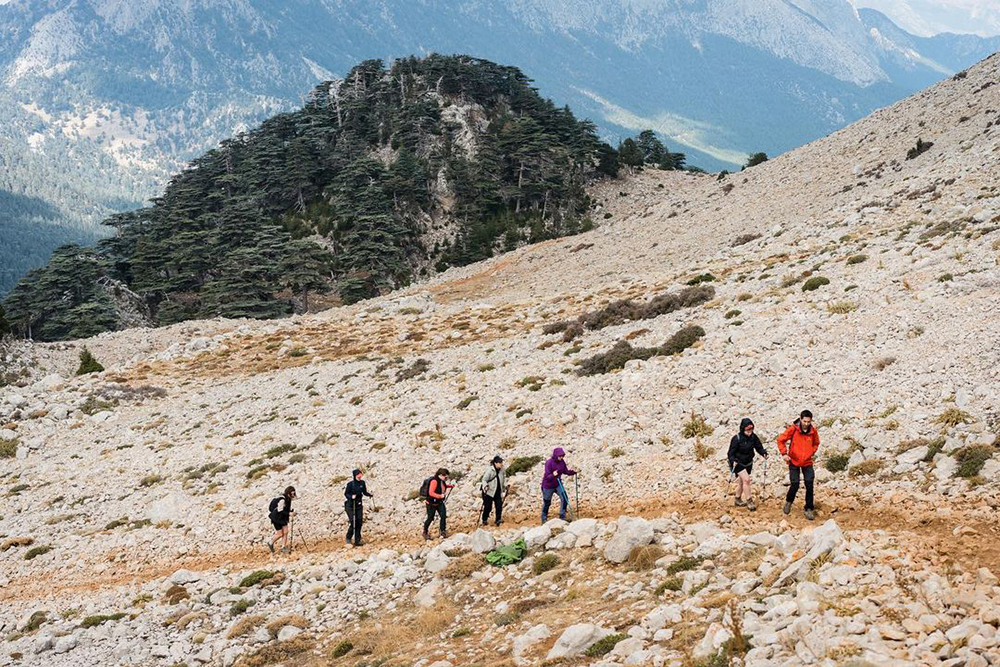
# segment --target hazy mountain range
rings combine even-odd
[[[62,241],[93,238],[98,221],[111,212],[135,207],[161,190],[167,177],[187,160],[266,117],[296,107],[315,83],[340,75],[359,60],[435,52],[471,54],[522,68],[548,97],[595,121],[609,141],[649,126],[661,133],[670,148],[687,152],[691,163],[711,169],[733,168],[752,150],[780,153],[822,135],[967,66],[1000,48],[1000,38],[951,35],[918,37],[905,32],[875,10],[857,10],[846,0],[519,0],[289,0],[279,3],[249,0],[0,0],[0,293]]]

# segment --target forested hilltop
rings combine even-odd
[[[73,339],[135,324],[168,324],[192,318],[229,317],[269,318],[307,309],[316,295],[346,303],[372,297],[448,267],[467,264],[524,244],[575,233],[591,227],[585,184],[593,178],[618,173],[618,151],[599,141],[593,124],[542,98],[518,69],[464,56],[397,59],[388,69],[377,59],[355,66],[342,83],[325,83],[313,90],[303,109],[274,117],[193,161],[149,207],[111,217],[104,223],[118,232],[92,249],[66,245],[55,253],[47,266],[28,273],[3,302],[13,330],[39,340]],[[665,152],[654,159],[667,169],[683,165],[683,156]]]

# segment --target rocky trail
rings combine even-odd
[[[720,176],[646,170],[594,188],[596,230],[509,253],[354,306],[276,321],[209,321],[118,332],[64,344],[14,344],[4,354],[8,384],[0,389],[0,665],[310,665],[447,667],[461,665],[656,665],[712,667],[740,658],[748,665],[938,665],[980,667],[1000,664],[1000,540],[1000,162],[1000,58],[993,57],[956,77],[807,146],[740,173]],[[817,521],[782,514],[775,437],[806,406],[813,411],[821,442],[816,458]],[[771,456],[767,498],[755,514],[733,506],[726,494],[726,446],[744,416],[751,416]],[[559,445],[581,474],[581,520],[537,525],[541,462]],[[311,549],[275,558],[249,540],[264,531],[267,500],[290,483],[298,489],[297,512]],[[419,541],[419,482],[441,465],[460,479],[449,505],[453,534],[444,543]],[[472,531],[477,479],[496,452],[516,470],[502,530]],[[381,510],[368,517],[365,548],[348,550],[341,544],[343,487],[354,467],[364,468]],[[485,564],[485,552],[523,537],[530,548],[523,561],[500,568]],[[104,372],[74,376],[83,345],[107,368]]]

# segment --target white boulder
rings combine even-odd
[[[606,559],[614,563],[621,563],[626,561],[629,555],[636,547],[648,545],[653,541],[654,535],[653,529],[649,522],[641,518],[627,517],[623,516],[618,518],[616,531],[605,547],[603,552]]]

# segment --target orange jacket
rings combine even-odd
[[[808,433],[803,434],[797,422],[789,426],[777,439],[777,443],[780,453],[784,456],[787,451],[791,464],[797,467],[811,466],[814,462],[812,458],[818,449],[820,441],[816,425],[812,424]],[[786,445],[790,440],[790,444],[786,450]]]

